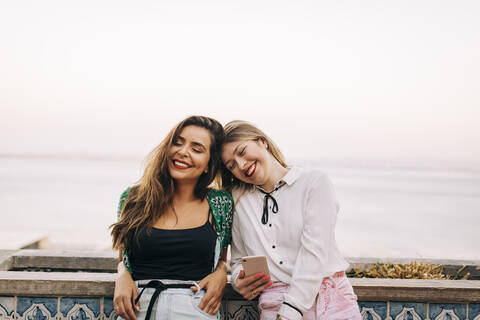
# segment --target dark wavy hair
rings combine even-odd
[[[184,128],[188,126],[195,126],[203,128],[209,131],[211,136],[210,155],[207,173],[202,173],[194,189],[194,197],[204,199],[210,186],[215,179],[219,179],[219,170],[222,164],[220,153],[225,136],[222,125],[217,121],[211,118],[202,116],[190,116],[179,123],[172,129],[166,137],[146,158],[147,163],[142,178],[130,189],[118,222],[110,226],[114,249],[128,248],[129,244],[141,228],[146,227],[150,233],[154,223],[160,218],[172,204],[175,187],[174,181],[170,175],[168,164],[169,159],[168,152]]]

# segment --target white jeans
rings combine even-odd
[[[216,320],[220,319],[219,312],[215,315],[211,315],[201,310],[198,306],[206,291],[200,290],[195,293],[191,289],[175,288],[170,288],[161,292],[153,307],[150,320],[188,320],[195,319]],[[141,320],[145,319],[149,303],[155,290],[154,288],[145,288],[145,290],[141,296],[140,301],[140,311],[136,313],[137,320]],[[163,284],[180,283],[192,283],[192,287],[194,285],[192,281],[183,281],[161,280]],[[136,281],[138,287],[139,283],[149,282],[144,280],[142,281]],[[142,289],[144,288],[139,288],[139,293]]]

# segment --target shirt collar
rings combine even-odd
[[[275,188],[279,187],[285,184],[290,185],[292,185],[299,177],[301,172],[300,168],[296,166],[291,166],[293,167],[288,167],[289,170],[287,172],[284,176],[275,186]],[[269,193],[258,185],[254,185],[254,188],[252,188],[252,192],[255,192],[255,189],[259,189],[263,191]]]
[[[296,166],[292,166],[281,180],[282,181],[289,185],[291,185],[299,178],[301,171],[300,173],[300,168]]]

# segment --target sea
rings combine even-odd
[[[310,159],[306,161],[297,160],[300,166],[322,169],[332,180],[340,205],[336,229],[336,237],[339,248],[346,257],[480,260],[480,171],[446,168],[398,167],[328,161]],[[1,238],[0,249],[7,249],[18,244],[18,239],[28,239],[32,237],[45,237],[45,248],[68,250],[91,250],[106,251],[111,250],[110,225],[116,221],[116,211],[119,197],[123,190],[137,181],[142,174],[143,166],[141,159],[131,158],[55,157],[0,156],[0,230]]]

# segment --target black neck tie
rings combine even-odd
[[[263,190],[260,188],[258,188],[259,191],[265,195],[264,198],[263,214],[262,215],[261,221],[264,225],[268,223],[268,203],[270,198],[272,201],[272,212],[276,214],[278,211],[278,204],[276,200],[272,195],[272,194],[284,185],[286,184],[282,182],[272,191],[271,192],[267,192]]]

